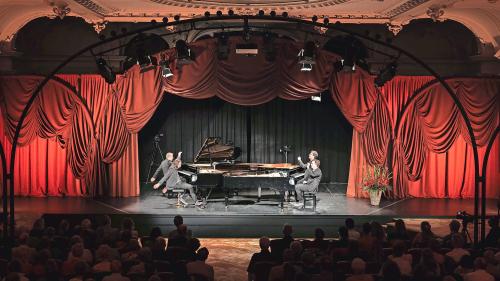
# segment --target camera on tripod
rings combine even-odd
[[[465,225],[469,224],[467,223],[472,223],[474,220],[474,216],[470,214],[465,211],[458,211],[456,215],[456,218],[462,220],[462,224]]]
[[[159,142],[164,135],[165,134],[159,133],[161,134],[158,134],[154,136],[154,140],[155,142]]]

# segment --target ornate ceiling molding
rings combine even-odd
[[[435,22],[440,21],[444,21],[444,18],[441,17],[445,14],[444,10],[444,6],[430,6],[426,12],[426,14]]]
[[[267,1],[263,0],[243,0],[239,1],[229,0],[187,0],[148,0],[150,1],[159,4],[177,7],[187,8],[210,9],[224,9],[247,10],[269,9],[284,10],[319,8],[332,6],[349,2],[353,0],[304,0],[300,1],[296,0],[271,0]]]
[[[115,11],[116,10],[110,9],[108,9],[98,4],[91,0],[72,0],[75,2],[79,4],[89,10],[93,12],[102,16],[108,15],[109,14]]]
[[[409,0],[396,7],[392,9],[386,13],[385,14],[388,18],[392,18],[411,10],[422,4],[426,3],[427,2],[431,0]]]

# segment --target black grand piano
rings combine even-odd
[[[216,137],[209,137],[204,142],[201,148],[194,159],[194,163],[188,163],[184,164],[179,172],[185,176],[199,190],[208,190],[208,198],[213,188],[221,188],[225,194],[225,206],[228,207],[229,203],[229,199],[232,194],[236,194],[241,190],[256,190],[258,194],[258,201],[261,197],[261,189],[270,189],[279,193],[280,205],[282,209],[283,207],[285,192],[289,190],[293,190],[293,186],[297,180],[303,175],[302,170],[299,166],[287,163],[268,164],[266,163],[240,163],[235,161],[241,153],[240,149],[231,144],[226,144],[222,143],[220,138]]]

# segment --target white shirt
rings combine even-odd
[[[395,262],[398,266],[402,275],[409,276],[411,276],[412,272],[412,255],[408,254],[404,254],[403,256],[399,257],[395,257],[392,255],[389,256],[389,259]]]
[[[351,240],[358,240],[360,237],[360,233],[354,229],[349,229],[348,232],[348,238]]]
[[[464,277],[464,281],[495,281],[495,278],[490,274],[484,270],[480,269],[470,273],[465,274]]]
[[[447,253],[445,254],[448,256],[452,258],[457,264],[459,263],[461,258],[466,255],[470,255],[470,253],[466,250],[462,248],[454,248],[454,249]]]
[[[119,273],[113,273],[110,275],[106,276],[101,280],[104,281],[130,281],[130,279],[129,278],[124,276]]]

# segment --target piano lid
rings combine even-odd
[[[201,148],[197,154],[194,160],[195,163],[202,162],[208,162],[210,163],[216,161],[234,160],[241,155],[241,148],[236,147],[232,144],[221,144],[221,137],[209,137],[205,139],[205,140]]]

